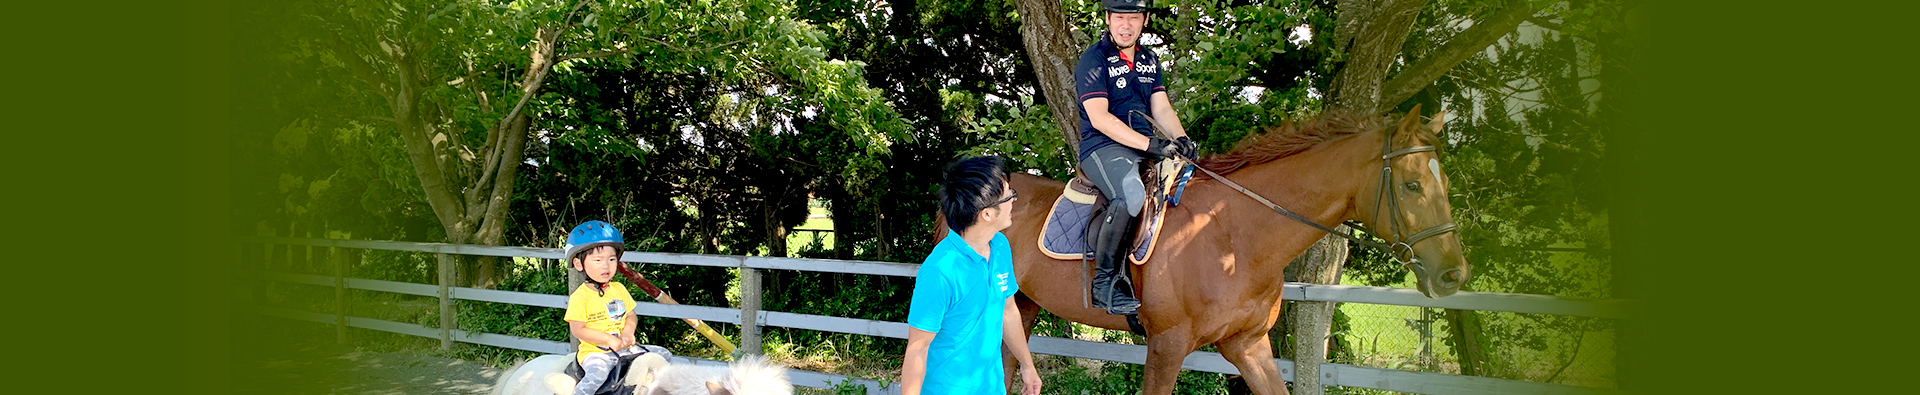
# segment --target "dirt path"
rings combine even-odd
[[[285,352],[258,355],[241,361],[234,370],[242,376],[251,378],[234,383],[240,393],[363,394],[487,394],[502,370],[473,362],[446,358],[365,351],[342,347],[315,347]]]

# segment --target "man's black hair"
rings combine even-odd
[[[962,159],[948,166],[944,173],[943,184],[939,191],[940,210],[946,221],[948,228],[957,233],[962,232],[974,225],[979,212],[999,199],[1003,191],[1003,186],[1008,177],[1002,159],[992,156],[981,156]]]

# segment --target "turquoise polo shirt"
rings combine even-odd
[[[1005,235],[996,233],[990,243],[990,257],[982,257],[956,233],[949,229],[948,234],[930,253],[918,270],[907,321],[911,327],[936,334],[928,352],[923,394],[1006,394],[1002,356],[1002,330],[1005,302],[1019,290],[1011,264],[1011,250]]]

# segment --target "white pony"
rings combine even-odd
[[[649,385],[644,386],[638,395],[791,395],[793,390],[785,367],[768,361],[761,356],[747,355],[725,367],[688,364],[671,364],[657,371]]]
[[[647,354],[633,362],[624,379],[625,384],[635,389],[634,395],[791,395],[793,391],[785,367],[770,362],[760,356],[746,356],[724,367],[701,365],[689,362],[671,364],[657,354]],[[577,381],[563,372],[572,356],[568,354],[542,356],[516,365],[501,376],[493,391],[494,395],[572,394]]]

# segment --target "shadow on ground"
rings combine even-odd
[[[502,370],[474,362],[438,357],[376,352],[337,346],[308,346],[274,352],[256,353],[248,357],[236,359],[235,371],[241,379],[235,383],[235,392],[244,393],[350,394],[487,394]]]

